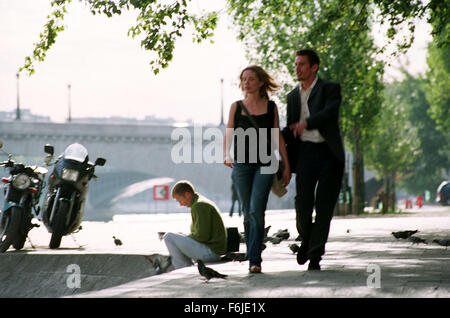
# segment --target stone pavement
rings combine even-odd
[[[337,217],[333,219],[326,254],[322,262],[322,272],[307,272],[307,265],[300,266],[296,263],[296,259],[288,247],[296,236],[294,211],[268,211],[266,218],[266,225],[271,225],[270,235],[278,230],[287,228],[291,234],[291,238],[276,245],[268,243],[263,255],[262,274],[248,274],[248,262],[232,262],[207,265],[229,276],[227,280],[214,279],[205,284],[199,275],[195,266],[178,270],[161,275],[150,277],[100,291],[80,294],[81,297],[239,297],[247,298],[260,297],[429,297],[450,297],[450,250],[431,243],[427,245],[412,245],[409,241],[397,240],[391,235],[392,230],[419,229],[418,235],[430,241],[434,238],[450,237],[450,209],[443,208],[431,213],[419,212],[415,214],[383,217]],[[241,219],[225,217],[225,222],[229,227],[231,222],[241,228]],[[380,274],[380,288],[376,288],[376,280],[374,276],[378,270]]]
[[[143,263],[134,267],[117,255],[141,257],[138,262],[146,255],[155,253],[168,254],[164,243],[158,240],[157,231],[189,232],[190,217],[189,213],[116,216],[111,223],[84,222],[82,231],[76,235],[76,243],[70,236],[63,238],[61,250],[55,251],[49,250],[47,246],[50,236],[43,227],[32,231],[30,237],[36,248],[32,249],[28,243],[24,252],[8,251],[4,256],[0,255],[0,264],[11,255],[22,255],[22,262],[27,262],[27,256],[68,254],[83,257],[91,255],[90,262],[80,263],[81,287],[67,292],[66,282],[68,273],[64,273],[67,263],[59,271],[59,276],[53,276],[53,284],[62,286],[51,294],[36,287],[33,294],[1,294],[2,297],[107,297],[220,298],[258,298],[319,297],[378,298],[393,297],[398,298],[419,297],[450,298],[450,250],[431,242],[435,238],[450,238],[450,207],[425,207],[407,214],[387,215],[334,217],[320,273],[307,271],[307,264],[299,266],[288,245],[292,243],[297,235],[295,227],[295,214],[294,210],[266,211],[266,226],[271,225],[270,235],[281,229],[288,229],[292,237],[276,245],[269,242],[263,253],[262,274],[248,274],[248,262],[229,262],[206,265],[229,276],[226,280],[214,279],[206,284],[194,266],[154,276],[150,271],[142,279]],[[395,239],[391,234],[393,230],[420,230],[416,235],[429,240],[429,244],[413,244],[408,241]],[[236,226],[242,231],[242,219],[235,214],[231,219],[225,212],[223,216],[226,227]],[[99,274],[93,272],[99,254],[110,255],[109,259],[101,261],[103,271]],[[121,247],[114,246],[112,235],[118,236],[124,243]],[[39,283],[39,269],[36,269],[35,285]],[[127,271],[129,278],[118,280],[117,276],[125,276]],[[69,262],[77,264],[77,259],[72,257]],[[114,269],[109,278],[108,266]],[[241,244],[241,252],[245,252],[245,245]],[[110,286],[105,286],[105,280],[110,280]],[[4,286],[0,275],[0,283]],[[81,249],[78,244],[84,245]]]

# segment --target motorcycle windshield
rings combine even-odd
[[[88,152],[86,148],[82,145],[78,143],[75,143],[70,145],[65,149],[64,154],[64,158],[74,160],[83,163],[88,155]]]

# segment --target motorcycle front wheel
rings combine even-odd
[[[9,213],[7,211],[2,213],[0,220],[0,253],[4,253],[17,239],[20,233],[20,228],[21,218],[22,212],[20,208],[16,207],[12,207]]]
[[[69,210],[69,202],[65,201],[60,201],[56,214],[53,219],[52,226],[53,229],[49,246],[51,250],[59,248],[63,235],[65,230],[66,220]]]
[[[32,217],[31,217],[27,215],[23,215],[23,224],[21,225],[21,229],[19,229],[19,233],[17,234],[17,238],[13,243],[13,247],[17,250],[19,250],[23,248],[27,237],[29,232],[31,228],[31,223]]]

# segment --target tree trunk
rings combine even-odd
[[[395,185],[395,172],[388,172],[390,173],[385,173],[384,180],[384,188],[382,198],[383,206],[382,213],[384,214],[390,211],[394,212],[396,209]]]
[[[391,185],[390,179],[390,175],[387,173],[386,173],[383,179],[383,191],[381,192],[382,210],[382,214],[386,214],[388,212],[389,208],[389,204],[390,200],[389,201],[390,193],[390,187],[391,189],[390,183]]]
[[[352,214],[361,214],[364,210],[364,171],[363,156],[363,152],[360,140],[360,135],[359,128],[355,125],[354,134],[354,138],[353,169],[353,193],[352,200],[353,198],[352,207]]]
[[[393,212],[397,211],[396,210],[396,203],[395,188],[396,190],[395,182],[396,172],[392,172],[391,177],[391,186],[390,201],[390,210]]]

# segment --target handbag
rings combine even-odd
[[[287,192],[287,190],[284,184],[283,177],[284,166],[284,162],[280,159],[278,170],[274,175],[273,184],[272,182],[271,192],[273,193],[280,198],[284,196]]]
[[[234,227],[228,227],[226,228],[227,232],[227,252],[238,252],[239,250],[239,248],[241,236],[238,231],[238,228]]]
[[[274,176],[271,188],[271,192],[273,193],[280,198],[286,194],[287,193],[287,189],[284,185],[283,178],[284,164],[282,160],[279,160],[278,169]],[[242,108],[247,115],[252,124],[255,128],[259,129],[259,126],[243,104],[242,101],[238,101],[238,103]]]

